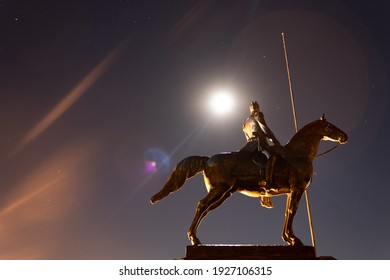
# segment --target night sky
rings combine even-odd
[[[183,257],[188,241],[186,232],[192,220],[197,202],[207,194],[201,174],[187,182],[183,189],[152,206],[148,201],[163,185],[176,163],[190,155],[210,155],[240,149],[246,142],[241,127],[249,113],[248,107],[251,101],[258,100],[268,124],[281,143],[285,144],[295,134],[281,36],[285,32],[292,76],[299,127],[326,115],[326,119],[348,133],[350,142],[315,160],[313,181],[309,191],[318,255],[347,259],[390,259],[390,241],[389,130],[390,4],[384,0],[353,1],[269,0],[234,1],[230,0],[186,0],[36,1],[0,0],[0,259],[173,259]],[[284,244],[281,238],[286,196],[274,197],[275,209],[262,208],[258,200],[236,193],[202,222],[197,234],[203,243],[233,243]],[[212,91],[228,87],[235,99],[233,112],[226,116],[217,116],[209,110],[208,101]],[[294,225],[295,234],[307,245],[311,244],[305,201],[303,197]],[[325,151],[335,144],[322,142],[319,153]]]

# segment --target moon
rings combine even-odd
[[[234,99],[232,93],[228,90],[223,89],[215,91],[211,95],[209,101],[209,106],[212,112],[217,115],[225,115],[231,112],[234,107]]]

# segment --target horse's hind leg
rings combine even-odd
[[[196,212],[192,223],[188,231],[188,237],[192,244],[193,245],[197,245],[201,244],[200,240],[197,238],[196,233],[200,223],[205,216],[212,210],[216,208],[222,204],[226,199],[230,197],[232,193],[230,188],[223,186],[219,186],[217,187],[212,187],[206,197],[198,202]]]

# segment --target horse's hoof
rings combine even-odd
[[[304,246],[304,245],[301,241],[300,239],[296,238],[293,240],[292,241],[290,245],[293,246]]]
[[[301,241],[300,239],[295,237],[296,238],[283,238],[286,243],[290,246],[304,246],[304,245]]]
[[[191,241],[192,246],[196,246],[201,245],[203,244],[198,240],[196,241]]]
[[[196,237],[191,237],[190,239],[192,246],[197,246],[202,244],[200,240]]]

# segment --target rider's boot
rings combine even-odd
[[[272,155],[269,159],[266,167],[264,171],[264,169],[260,170],[265,173],[265,184],[262,183],[262,187],[267,190],[270,190],[273,184],[272,178],[274,166],[276,158],[276,157]],[[272,208],[275,206],[274,205],[270,197],[261,197],[261,205],[264,207],[268,208]]]
[[[261,188],[265,190],[266,190],[268,186],[267,183],[267,175],[266,177],[267,172],[267,168],[265,167],[261,167],[260,170],[260,175],[262,179],[260,183]]]
[[[273,208],[274,206],[273,202],[272,202],[270,197],[264,196],[262,196],[260,201],[262,206],[269,209]],[[269,185],[268,185],[266,176],[263,176],[265,177],[264,180],[261,181],[261,187],[264,191],[265,190],[269,189]],[[266,173],[267,169],[266,168],[262,168],[260,172],[262,174],[266,174],[264,175],[268,174]]]

